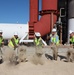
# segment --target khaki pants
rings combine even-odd
[[[2,48],[0,46],[0,59],[2,59]]]
[[[35,52],[38,56],[43,54],[42,47],[37,46],[35,47],[36,51]]]

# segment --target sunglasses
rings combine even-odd
[[[0,34],[2,34],[1,32]]]

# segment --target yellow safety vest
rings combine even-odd
[[[42,38],[36,39],[38,38],[35,38],[35,42],[36,46],[37,46],[41,45],[41,41],[40,43],[41,39]]]
[[[2,44],[3,38],[4,37],[0,37],[0,46]]]
[[[10,39],[8,46],[10,47],[14,47],[13,43]],[[18,44],[19,40],[14,37],[13,36],[16,46]]]
[[[52,43],[56,43],[54,44],[59,45],[59,41],[60,40],[56,41],[56,37],[51,37]]]
[[[56,39],[57,38],[53,37],[51,39],[53,43],[56,43]]]
[[[70,42],[73,44],[74,44],[74,36],[70,38]]]

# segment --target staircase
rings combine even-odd
[[[34,23],[30,23],[32,24],[29,24],[29,39],[34,39]]]

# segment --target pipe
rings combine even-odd
[[[43,35],[44,37],[44,35],[49,33],[51,28],[50,27],[50,14],[49,14],[42,16],[40,20],[39,22],[38,20],[37,24],[36,22],[34,26],[35,32],[40,32],[42,37]]]
[[[53,12],[57,11],[57,0],[53,1],[55,0],[42,0],[42,17],[39,19],[41,20],[34,24],[35,33],[36,32],[40,32],[42,36],[43,36],[49,33],[53,27],[54,23],[56,23],[57,17]]]
[[[38,13],[39,7],[38,6],[39,0],[30,0],[30,17],[29,22],[32,23],[33,21],[33,23],[38,21]]]
[[[51,31],[53,29],[54,21],[53,15],[54,16],[53,12],[51,12]]]

